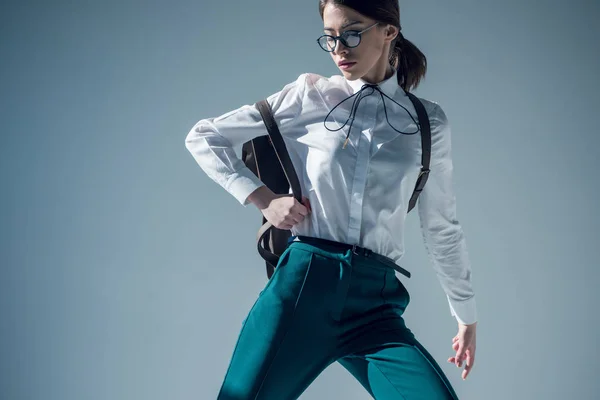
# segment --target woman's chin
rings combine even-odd
[[[356,72],[352,69],[348,70],[340,69],[341,72],[343,76],[350,80],[351,80],[358,76]]]

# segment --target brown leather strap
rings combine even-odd
[[[415,207],[417,200],[427,181],[430,172],[431,144],[431,134],[429,118],[421,101],[414,95],[406,90],[406,93],[415,107],[418,116],[421,134],[422,150],[422,167],[415,186],[413,193],[409,202],[408,213]]]
[[[276,122],[272,114],[271,108],[267,100],[262,100],[256,103],[256,106],[260,112],[275,151],[283,170],[292,190],[294,196],[298,202],[302,202],[302,196],[301,187],[294,167],[289,156],[287,149]]]
[[[273,229],[277,229],[268,221],[262,225],[258,232],[257,237],[257,248],[260,255],[272,268],[275,268],[279,260],[279,256],[267,250],[264,245],[266,241],[270,236]],[[273,248],[270,245],[269,248]]]
[[[302,202],[302,193],[300,183],[281,134],[272,113],[270,106],[266,99],[258,102],[255,105],[259,111],[267,129],[271,144],[279,161],[294,196],[298,202]],[[267,275],[270,277],[279,260],[279,256],[266,249],[268,248],[273,249],[273,236],[278,228],[274,227],[270,222],[266,221],[259,230],[257,236],[257,248],[260,255],[267,263]],[[267,244],[267,240],[271,242]]]

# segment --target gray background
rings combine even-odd
[[[113,0],[100,2],[2,2],[0,13],[1,234],[0,247],[0,399],[88,400],[215,399],[243,319],[266,280],[263,264],[253,246],[261,214],[252,206],[246,208],[204,175],[184,146],[184,137],[198,119],[218,115],[270,95],[305,71],[329,75],[340,73],[314,40],[323,31],[316,1],[220,1],[138,2]],[[600,6],[597,1],[420,1],[401,2],[402,31],[429,57],[429,72],[417,95],[440,102],[452,125],[458,215],[467,236],[479,312],[477,361],[468,380],[460,380],[460,370],[446,362],[457,327],[426,255],[415,214],[409,216],[404,265],[414,276],[404,281],[413,297],[405,316],[408,325],[444,368],[461,399],[594,399],[600,391],[598,341],[599,216],[595,209],[600,191],[598,121]],[[367,392],[336,363],[322,373],[301,399],[369,399]]]

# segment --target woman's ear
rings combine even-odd
[[[393,25],[389,24],[388,24],[385,31],[386,35],[386,39],[387,41],[391,41],[395,39],[398,36],[399,32],[399,28]]]

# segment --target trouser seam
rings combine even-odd
[[[402,398],[402,400],[407,400],[400,391],[392,382],[387,376],[379,367],[376,363],[372,362],[375,367],[383,376],[397,392]]]
[[[453,388],[449,387],[449,383],[446,380],[446,379],[438,369],[431,361],[421,350],[418,345],[414,344],[413,345],[413,346],[422,356],[430,365],[436,373],[446,388],[448,393],[451,397],[451,398],[455,400],[459,400],[457,396],[454,392]]]

